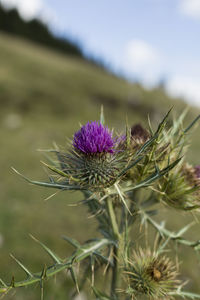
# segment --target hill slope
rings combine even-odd
[[[0,33],[0,101],[3,105],[22,112],[26,112],[42,108],[46,111],[60,114],[64,114],[68,112],[77,112],[77,103],[82,113],[87,110],[89,105],[91,107],[98,106],[102,103],[106,106],[110,107],[115,110],[119,109],[142,115],[146,117],[147,113],[151,113],[162,110],[163,112],[175,103],[173,99],[167,96],[162,88],[149,91],[145,90],[138,84],[131,84],[110,74],[103,70],[78,58],[63,56],[57,53],[31,43]],[[175,101],[177,109],[181,106],[180,101]]]

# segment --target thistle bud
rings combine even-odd
[[[200,200],[199,202],[200,194],[200,179],[198,176],[199,167],[193,167],[187,163],[183,165],[182,164],[181,168],[177,168],[173,173],[168,174],[164,177],[160,179],[158,189],[161,191],[160,200],[175,208],[183,210],[190,210],[195,209],[200,207]]]
[[[149,132],[145,129],[143,128],[141,124],[137,124],[132,126],[131,131],[132,146],[138,148],[138,146],[140,146],[144,144],[150,137]]]
[[[155,252],[151,253],[151,251],[147,249],[144,253],[140,248],[140,251],[133,253],[133,260],[129,261],[124,273],[126,282],[128,282],[128,287],[125,292],[132,296],[137,297],[137,295],[141,295],[146,296],[150,299],[165,299],[165,297],[169,297],[166,299],[170,299],[168,293],[176,289],[179,282],[177,279],[178,272],[177,274],[176,266],[170,260],[170,259],[162,255],[162,256]]]
[[[198,165],[194,167],[196,177],[200,180],[200,165]]]

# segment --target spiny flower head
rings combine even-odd
[[[130,295],[137,297],[137,295],[142,295],[146,296],[150,299],[166,299],[166,297],[169,297],[168,293],[176,289],[179,282],[176,278],[178,274],[176,268],[169,258],[166,257],[155,252],[152,253],[149,249],[144,252],[141,248],[138,252],[134,252],[132,259],[132,261],[128,261],[128,266],[125,270],[125,280],[128,281],[128,287],[126,291]]]
[[[86,154],[103,153],[113,153],[114,151],[115,141],[112,137],[112,133],[109,131],[108,127],[104,127],[100,122],[95,121],[93,122],[89,122],[85,125],[81,127],[81,129],[74,134],[73,145],[73,147],[77,150]]]
[[[70,183],[77,185],[82,189],[86,189],[92,191],[101,191],[113,185],[117,179],[121,169],[125,166],[124,153],[120,148],[120,138],[113,138],[112,133],[107,127],[102,125],[100,122],[94,121],[82,126],[80,130],[75,133],[72,142],[72,147],[68,153],[58,151],[57,154],[62,170],[70,177]]]
[[[199,199],[200,195],[200,179],[197,174],[197,169],[189,164],[185,163],[181,165],[174,169],[174,172],[172,172],[163,177],[159,180],[157,190],[160,192],[159,199],[163,202],[174,208],[184,210],[195,210],[200,208],[200,203]]]

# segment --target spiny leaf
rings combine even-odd
[[[172,109],[172,107],[168,112],[164,118],[160,123],[155,133],[152,137],[151,139],[150,139],[137,151],[136,156],[137,156],[143,153],[146,149],[147,148],[152,145],[155,140],[157,139],[160,133],[163,129],[165,125],[166,120],[168,117]]]
[[[11,254],[9,255],[13,258],[11,259],[14,259],[17,264],[24,270],[28,277],[33,277],[33,275],[22,263]]]
[[[195,124],[200,118],[200,115],[198,115],[191,123],[184,131],[184,133],[187,133]]]
[[[117,178],[119,178],[123,176],[123,175],[127,173],[128,170],[132,168],[143,159],[143,156],[140,157],[129,164],[128,167],[124,168],[118,175]]]
[[[154,220],[147,214],[144,212],[142,212],[143,215],[145,220],[147,220],[150,224],[154,226],[154,227],[159,233],[162,237],[166,236],[166,237],[176,241],[181,244],[194,248],[197,251],[200,244],[200,240],[194,241],[190,241],[183,238],[182,236],[193,224],[193,222],[189,224],[188,224],[179,231],[176,233],[172,232],[165,228],[163,223],[159,224]]]
[[[73,281],[76,287],[78,294],[80,292],[79,289],[78,283],[77,276],[75,272],[73,267],[72,267],[68,270],[70,270],[70,273]]]
[[[0,283],[1,283],[3,287],[7,287],[7,286],[4,281],[0,278]]]
[[[81,246],[79,242],[74,239],[70,238],[66,236],[62,236],[63,239],[68,242],[74,247],[76,248],[80,248]]]
[[[179,296],[185,299],[185,298],[194,299],[200,299],[200,294],[190,293],[192,292],[187,292],[179,290],[178,290],[174,292],[170,292],[169,295],[175,296]]]
[[[69,178],[70,176],[70,175],[66,173],[61,170],[56,168],[56,167],[48,165],[48,164],[42,161],[41,162],[42,164],[52,171],[62,176],[62,177],[66,177]]]
[[[101,105],[101,109],[100,118],[100,122],[103,126],[105,122],[104,112],[103,105]]]
[[[124,192],[128,192],[142,187],[146,187],[148,186],[156,180],[163,176],[176,166],[180,161],[182,158],[182,157],[178,159],[171,164],[169,165],[165,168],[161,170],[160,171],[157,167],[155,172],[144,180],[139,183],[135,186],[128,188],[124,189]]]
[[[95,242],[89,243],[85,245],[84,245],[79,249],[76,252],[74,256],[74,260],[76,261],[80,261],[84,259],[86,257],[90,255],[96,251],[97,250],[101,248],[106,245],[113,244],[114,244],[114,242],[110,240],[106,239],[101,239]]]
[[[70,269],[71,268],[74,261],[79,262],[85,258],[86,258],[92,255],[91,254],[96,252],[97,250],[102,248],[110,244],[114,244],[114,242],[106,239],[101,239],[103,240],[99,240],[95,243],[84,245],[82,247],[82,251],[78,250],[73,256],[68,258],[68,259],[63,260],[63,263],[56,263],[53,265],[48,267],[48,268],[45,266],[42,271],[43,272],[34,273],[33,276],[21,281],[17,282],[15,282],[14,277],[13,277],[10,285],[6,286],[6,284],[4,284],[2,280],[0,281],[4,286],[0,289],[0,293],[4,294],[5,293],[12,289],[12,288],[23,287],[39,282],[41,283],[41,279],[48,278],[53,276],[62,271],[66,269]],[[39,241],[38,242],[41,244]]]
[[[48,187],[51,188],[55,188],[63,190],[83,190],[83,188],[75,185],[59,184],[55,182],[56,183],[43,182],[35,181],[31,180],[20,173],[14,168],[12,166],[12,170],[19,175],[28,182],[35,185]]]
[[[55,263],[62,264],[62,260],[50,249],[45,245],[30,234],[30,237],[35,241],[42,246],[42,247],[49,255],[53,260]]]
[[[160,133],[162,130],[168,117],[171,112],[173,108],[172,106],[165,116],[159,125],[157,130],[156,133]]]

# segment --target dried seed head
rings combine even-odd
[[[126,292],[132,295],[136,296],[140,294],[146,295],[149,299],[164,299],[169,295],[167,294],[177,288],[179,281],[176,279],[178,274],[175,265],[167,257],[159,255],[155,252],[152,253],[148,250],[144,252],[140,249],[138,252],[134,252],[133,256],[133,260],[128,262],[128,266],[125,271],[125,276],[126,282],[128,278],[128,287]]]

